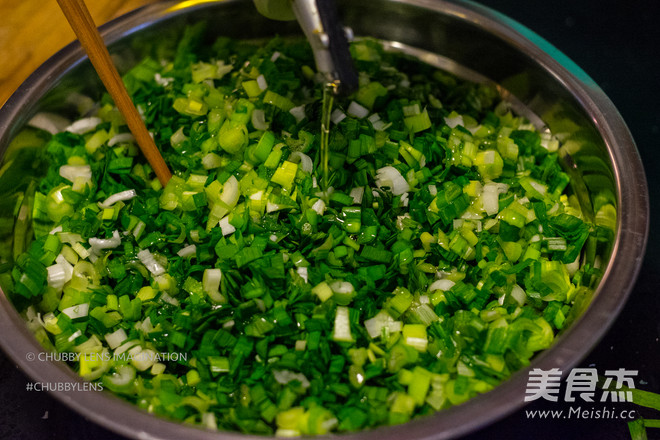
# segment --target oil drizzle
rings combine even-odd
[[[322,170],[321,188],[323,191],[327,191],[329,187],[329,138],[331,118],[332,109],[334,101],[334,97],[338,88],[338,82],[329,82],[324,84],[323,90],[321,124],[320,155],[321,170]]]

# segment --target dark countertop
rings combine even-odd
[[[660,299],[657,294],[660,283],[660,234],[658,230],[660,181],[656,173],[660,160],[659,148],[660,126],[660,8],[654,0],[636,0],[625,2],[618,0],[550,0],[542,3],[518,0],[481,0],[483,4],[498,10],[525,25],[561,50],[591,76],[612,100],[631,130],[646,168],[651,200],[651,228],[647,253],[639,279],[623,311],[601,342],[578,366],[596,368],[599,374],[621,368],[639,371],[634,383],[637,387],[660,394]],[[122,440],[123,438],[93,424],[62,405],[45,392],[28,392],[25,388],[29,380],[0,351],[0,403],[0,439],[69,439]],[[465,438],[471,440],[485,438],[500,439],[631,439],[626,421],[607,417],[584,419],[531,419],[526,415],[529,410],[567,410],[579,404],[561,403],[538,400],[519,411]],[[605,408],[615,410],[637,410],[645,418],[660,419],[660,412],[624,403],[608,403]],[[660,439],[660,428],[647,430],[649,439]],[[603,403],[583,405],[583,409],[604,407]]]

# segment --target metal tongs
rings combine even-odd
[[[352,31],[343,27],[336,7],[335,0],[253,0],[257,10],[263,15],[271,19],[286,21],[296,19],[304,32],[313,51],[317,69],[323,77],[323,81],[332,85],[334,93],[346,96],[358,90],[358,77],[353,65],[349,50],[348,40],[352,38]]]
[[[358,90],[358,77],[353,65],[349,50],[348,42],[352,35],[352,31],[344,28],[341,22],[337,8],[334,0],[291,0],[292,9],[313,50],[317,69],[324,77],[324,81],[332,84],[336,94],[346,96]]]

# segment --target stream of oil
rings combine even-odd
[[[324,85],[322,103],[321,126],[320,153],[320,159],[322,172],[321,181],[321,188],[323,191],[327,191],[329,184],[329,137],[331,116],[335,93],[337,88],[338,84],[329,82]]]

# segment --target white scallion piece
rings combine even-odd
[[[355,187],[350,191],[349,196],[353,198],[353,203],[356,204],[361,204],[362,202],[363,197],[364,193],[364,187]]]
[[[210,412],[206,412],[202,413],[201,421],[203,426],[208,429],[213,431],[217,431],[218,427],[217,426],[217,421],[214,413]]]
[[[136,369],[140,371],[144,371],[150,368],[156,362],[157,358],[156,351],[146,348],[142,349],[136,353],[131,353],[131,363]]]
[[[273,203],[269,201],[268,200],[266,207],[266,212],[269,213],[275,212],[283,208],[282,207],[282,206],[278,204]]]
[[[76,319],[88,316],[89,307],[89,303],[83,303],[66,308],[62,310],[62,313],[66,315],[72,319]]]
[[[302,171],[306,173],[311,173],[313,169],[313,162],[311,158],[307,155],[301,152],[297,151],[292,153],[289,157],[289,161],[296,163],[300,163]]]
[[[124,353],[130,349],[131,348],[139,344],[139,340],[134,339],[132,340],[124,341],[120,346],[115,349],[114,350],[114,356],[118,356]]]
[[[464,121],[461,115],[457,115],[457,116],[451,118],[447,117],[444,118],[445,123],[451,128],[454,128],[459,125],[464,127]]]
[[[72,123],[72,124],[65,128],[65,132],[66,131],[77,134],[83,134],[93,130],[100,124],[102,123],[102,119],[97,117],[88,117],[76,121]]]
[[[425,325],[429,325],[434,322],[438,320],[439,318],[432,308],[429,304],[419,304],[410,308],[412,312],[413,312],[417,319],[421,321]]]
[[[365,320],[364,324],[369,336],[373,339],[380,337],[383,333],[384,329],[387,333],[392,333],[401,331],[403,323],[395,320],[385,311],[382,310],[372,318]]]
[[[302,373],[294,372],[287,370],[273,370],[273,376],[278,383],[283,384],[287,384],[292,381],[296,380],[300,382],[301,386],[304,388],[309,388],[310,384],[309,380]]]
[[[227,180],[224,185],[222,191],[220,198],[226,204],[231,207],[235,206],[240,196],[240,184],[236,177],[232,175]]]
[[[397,216],[395,224],[397,229],[401,230],[402,231],[406,228],[407,222],[407,221],[411,219],[411,217],[409,213],[405,213],[405,214],[398,216]]]
[[[334,125],[338,124],[343,120],[346,118],[346,114],[342,111],[339,109],[335,109],[331,114],[331,120]]]
[[[103,249],[109,249],[118,247],[121,243],[121,238],[118,231],[114,230],[113,233],[113,237],[109,239],[101,239],[93,237],[89,239],[89,243],[94,251],[97,251]]]
[[[219,225],[221,228],[223,236],[226,236],[231,234],[236,231],[235,227],[229,223],[229,217],[227,216],[225,217],[219,221]]]
[[[70,125],[70,121],[62,116],[52,113],[45,112],[41,112],[32,117],[28,123],[30,126],[41,129],[50,133],[51,134],[55,134],[64,130],[68,126]]]
[[[392,124],[391,122],[389,123],[385,123],[384,121],[380,120],[377,121],[372,124],[372,125],[375,131],[384,131],[388,129]]]
[[[405,338],[405,344],[414,348],[421,352],[425,352],[428,346],[428,339],[409,336]]]
[[[192,244],[180,249],[177,253],[177,255],[184,258],[187,257],[196,255],[196,245]]]
[[[225,64],[224,60],[219,60],[216,62],[217,68],[217,72],[215,78],[216,79],[220,79],[225,75],[233,70],[233,64]]]
[[[159,85],[163,87],[166,87],[174,81],[174,77],[164,77],[159,73],[155,73],[154,76],[154,81]]]
[[[147,249],[143,249],[137,253],[138,258],[147,269],[155,276],[161,275],[166,272],[165,268],[157,261],[152,253]]]
[[[306,267],[298,267],[297,270],[298,275],[307,283],[308,283],[308,268]]]
[[[175,298],[174,298],[165,292],[161,292],[160,299],[163,301],[175,306],[179,306],[180,302]]]
[[[264,110],[260,109],[254,109],[252,113],[251,120],[252,124],[256,130],[268,130],[268,124],[266,121],[265,114]]]
[[[404,207],[408,207],[409,203],[409,194],[410,193],[406,192],[401,195],[401,202]]]
[[[66,260],[62,254],[59,254],[56,259],[56,263],[47,267],[47,281],[49,286],[58,290],[61,290],[67,282],[69,282],[72,278],[74,270],[73,266]]]
[[[47,280],[48,286],[52,288],[57,290],[61,290],[66,282],[65,279],[65,272],[61,264],[55,264],[47,267]]]
[[[355,292],[355,287],[349,282],[340,280],[336,280],[329,285],[331,289],[334,293],[345,294],[349,294]]]
[[[289,113],[292,114],[295,118],[297,123],[300,123],[305,117],[305,107],[306,106],[302,105],[300,106],[294,107],[289,110]]]
[[[529,182],[532,187],[542,195],[545,195],[547,191],[547,187],[544,185],[534,180],[530,179],[530,181]]]
[[[418,103],[414,103],[416,104],[407,105],[402,107],[402,111],[405,117],[421,114],[421,109]]]
[[[513,299],[521,306],[524,305],[527,296],[523,288],[521,287],[517,284],[515,284],[512,289],[511,293],[510,294]]]
[[[546,149],[550,152],[556,152],[559,147],[559,142],[556,137],[550,134],[550,132],[541,133],[541,146]]]
[[[352,342],[353,340],[351,333],[350,326],[349,309],[345,306],[337,306],[336,310],[336,314],[334,323],[333,340],[338,341]]]
[[[325,202],[321,199],[320,198],[312,205],[311,209],[315,211],[318,215],[323,215],[325,210],[326,206]]]
[[[256,79],[258,85],[261,90],[264,91],[268,88],[268,85],[266,80],[263,74],[261,75],[259,75]]]
[[[59,170],[59,175],[73,183],[77,178],[81,178],[85,181],[91,181],[92,177],[92,174],[90,165],[62,165]]]
[[[482,204],[483,208],[487,215],[492,215],[497,214],[499,210],[499,194],[495,188],[486,186],[481,194]]]
[[[155,376],[159,375],[165,372],[167,366],[163,363],[157,362],[152,365],[152,366],[149,373]]]
[[[108,146],[112,147],[116,144],[121,143],[131,142],[135,142],[135,139],[132,133],[119,133],[114,136],[108,140]]]
[[[170,136],[170,143],[173,148],[178,149],[180,148],[184,141],[188,139],[188,137],[184,134],[183,130],[183,126],[182,126]]]
[[[204,291],[211,299],[217,303],[222,303],[227,302],[225,298],[220,292],[220,285],[222,277],[222,273],[221,269],[217,268],[211,269],[205,269],[202,279],[202,287]]]
[[[104,202],[99,203],[99,207],[104,208],[104,209],[109,208],[117,202],[120,201],[127,201],[132,199],[136,197],[138,193],[133,189],[123,191],[110,195]]]
[[[104,335],[104,337],[109,347],[113,350],[120,346],[123,342],[127,340],[127,334],[123,328],[119,328],[119,329],[111,333]]]
[[[76,330],[67,340],[68,342],[72,342],[76,340],[78,337],[82,336],[82,331],[80,330]]]
[[[351,101],[347,109],[347,112],[349,115],[359,119],[362,119],[368,116],[369,112],[369,110],[355,101]]]
[[[222,166],[222,158],[218,155],[212,152],[206,154],[202,159],[202,164],[204,169],[208,170],[217,168]]]
[[[411,189],[408,183],[398,170],[394,167],[390,166],[386,166],[377,170],[376,183],[379,188],[388,187],[393,195],[401,195]]]
[[[455,284],[455,282],[448,279],[439,279],[432,283],[429,287],[429,292],[432,292],[437,290],[446,291],[452,288]]]
[[[150,317],[147,317],[147,318],[140,322],[140,321],[136,322],[135,327],[136,329],[140,330],[146,334],[150,333],[154,331],[154,327],[152,323],[151,322]]]

